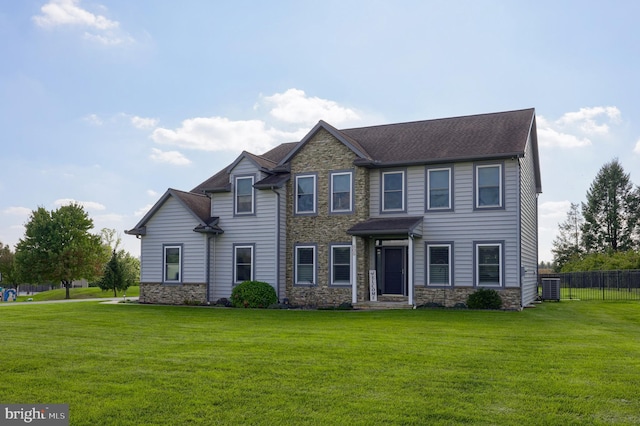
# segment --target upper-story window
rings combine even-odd
[[[353,212],[352,201],[352,171],[347,171],[345,172],[332,172],[330,176],[331,212],[340,213]]]
[[[502,165],[499,164],[495,165],[478,165],[475,170],[476,176],[476,192],[475,194],[476,202],[475,208],[498,208],[503,207],[502,203],[503,197],[502,170]]]
[[[296,176],[295,183],[295,214],[312,214],[316,213],[316,175],[302,175]]]
[[[254,180],[254,176],[248,176],[244,177],[235,177],[235,214],[254,214],[254,187],[253,189]]]
[[[452,208],[451,179],[451,168],[438,168],[436,169],[427,169],[427,210],[448,210]]]
[[[182,262],[182,245],[165,245],[163,248],[163,261],[164,265],[163,282],[174,282],[176,283],[181,282]]]
[[[395,171],[391,172],[382,172],[382,212],[399,211],[405,211],[405,173],[402,171]]]

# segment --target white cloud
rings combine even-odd
[[[98,115],[94,114],[89,114],[82,119],[91,125],[100,126],[103,124],[103,121]]]
[[[146,191],[147,195],[151,197],[157,197],[159,195],[158,192],[157,192],[153,190],[150,189]]]
[[[163,163],[167,163],[175,165],[187,165],[191,163],[191,161],[178,151],[162,151],[156,148],[152,148],[152,152],[150,156],[151,159],[157,162]]]
[[[112,20],[101,14],[93,13],[85,9],[80,6],[80,0],[51,0],[40,8],[41,14],[32,17],[33,22],[38,26],[42,28],[49,29],[60,27],[65,27],[85,28],[81,36],[86,40],[98,43],[106,46],[110,46],[133,43],[135,40],[128,34],[121,29],[118,21]],[[100,6],[101,9],[106,10],[105,6]]]
[[[271,96],[266,96],[261,98],[261,102],[271,108],[270,113],[271,116],[286,123],[291,123],[307,125],[312,125],[321,119],[331,123],[338,124],[346,122],[359,120],[360,116],[356,111],[339,105],[336,102],[316,97],[308,97],[303,90],[292,88],[283,93],[277,93]]]
[[[27,217],[31,214],[32,210],[28,208],[24,207],[12,206],[3,210],[3,213],[8,215],[17,216],[22,216]]]
[[[139,217],[143,216],[144,215],[152,208],[154,204],[147,204],[147,205],[139,209],[134,212],[134,216]]]
[[[561,201],[548,201],[540,204],[539,209],[540,217],[543,219],[561,219],[565,217],[567,212],[571,206],[571,202],[566,200]]]
[[[262,153],[280,143],[300,140],[318,120],[323,119],[333,124],[362,120],[354,110],[340,106],[336,102],[305,95],[304,90],[290,89],[282,93],[277,93],[271,96],[261,97],[254,109],[264,106],[270,108],[269,115],[285,125],[287,129],[277,126],[273,126],[262,120],[232,120],[221,116],[189,118],[181,122],[181,126],[175,129],[156,128],[150,137],[158,144],[171,145],[186,149],[209,151],[218,151],[239,152],[244,150],[256,153]]]
[[[273,147],[276,143],[285,141],[298,140],[306,131],[287,132],[267,127],[266,123],[260,120],[247,120],[233,121],[223,117],[198,117],[184,120],[180,128],[173,130],[162,128],[157,128],[150,137],[159,144],[174,145],[182,148],[209,151],[226,151],[239,152],[243,150],[261,153]]]
[[[611,131],[610,125],[621,123],[621,113],[619,109],[613,106],[603,107],[599,107],[580,108],[579,111],[565,113],[558,119],[554,121],[550,121],[542,116],[537,116],[538,132],[538,138],[540,146],[547,147],[574,148],[579,148],[591,146],[592,142],[591,138],[607,137]]]
[[[154,127],[157,126],[159,120],[154,118],[147,118],[136,116],[132,116],[130,120],[131,120],[131,124],[135,127],[139,129],[149,129]]]
[[[35,23],[41,27],[53,27],[67,25],[85,26],[99,30],[106,30],[116,28],[120,25],[117,21],[113,21],[101,15],[96,15],[78,6],[80,0],[52,0],[41,7],[42,15],[37,15],[32,18]]]
[[[633,151],[635,153],[640,155],[640,138],[636,143],[635,147]]]
[[[58,199],[54,201],[54,205],[59,206],[64,206],[72,204],[79,204],[87,210],[100,211],[107,209],[103,204],[97,202],[91,201],[79,201],[74,199],[68,198],[64,198],[62,199]]]

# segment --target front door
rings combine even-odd
[[[382,254],[384,273],[383,271],[384,283],[384,294],[394,294],[403,295],[405,287],[405,247],[383,247]]]

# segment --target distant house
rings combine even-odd
[[[141,238],[141,278],[140,301],[150,303],[212,302],[229,297],[234,286],[246,280],[266,281],[274,287],[280,299],[288,298],[291,304],[336,305],[343,302],[360,303],[382,301],[416,305],[433,302],[447,306],[466,301],[467,296],[481,287],[499,290],[506,308],[518,309],[533,302],[537,294],[537,197],[542,192],[534,109],[513,111],[339,130],[321,120],[300,142],[283,144],[261,155],[243,152],[233,163],[187,193],[170,188],[128,234]]]

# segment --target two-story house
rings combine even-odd
[[[129,234],[141,238],[141,302],[154,303],[211,302],[230,295],[234,285],[249,279],[265,281],[273,285],[280,299],[288,298],[292,305],[336,305],[343,302],[370,303],[389,301],[412,305],[434,302],[447,306],[466,301],[467,296],[481,287],[499,290],[506,308],[518,309],[534,301],[537,294],[537,200],[541,185],[534,109],[339,130],[321,120],[300,142],[283,144],[259,156],[244,151],[236,161],[189,192],[169,189]]]

